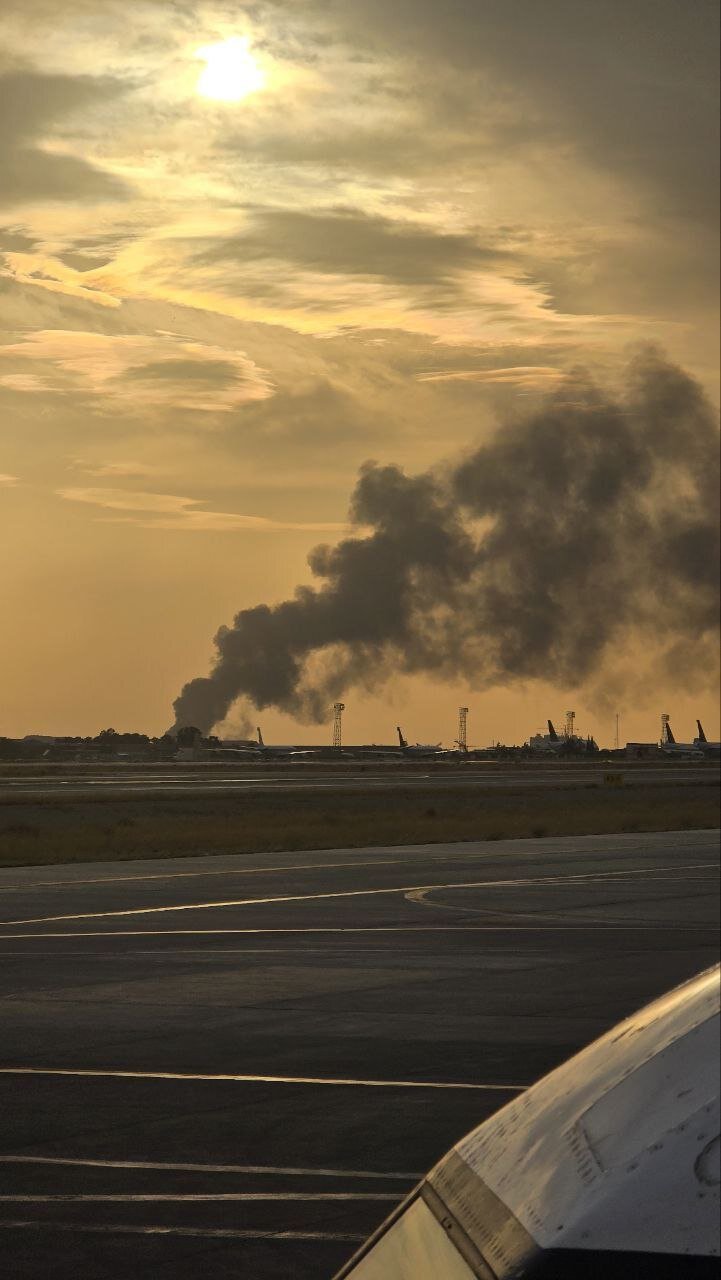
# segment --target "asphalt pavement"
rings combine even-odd
[[[269,763],[228,769],[148,768],[111,767],[93,773],[86,768],[61,773],[0,778],[0,803],[10,800],[139,797],[249,793],[254,794],[275,794],[301,792],[396,790],[400,787],[425,791],[431,783],[434,789],[497,789],[579,787],[603,781],[605,773],[621,774],[625,785],[662,783],[671,784],[700,782],[718,785],[721,775],[718,765],[711,762],[688,763],[669,761],[653,764],[620,765],[615,762],[576,766],[572,762],[507,768],[470,761],[462,764],[434,763],[408,765],[403,762],[382,765],[343,763],[324,767],[316,762],[293,767]]]
[[[685,832],[184,859],[8,869],[0,872],[0,992],[3,1032],[0,1044],[0,1249],[4,1273],[20,1280],[124,1280],[128,1277],[232,1277],[236,1280],[325,1280],[455,1140],[545,1072],[637,1006],[718,959],[718,832]]]

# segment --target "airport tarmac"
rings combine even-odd
[[[633,1009],[718,959],[718,831],[606,836],[20,868],[0,870],[0,992],[3,1026],[0,1048],[0,1248],[6,1274],[25,1280],[188,1278],[198,1273],[241,1280],[324,1280],[455,1140],[551,1067]]]
[[[338,791],[370,791],[403,788],[425,790],[431,782],[434,789],[486,789],[579,787],[602,781],[605,773],[621,773],[626,785],[656,783],[702,782],[718,785],[721,775],[718,765],[703,762],[686,764],[668,761],[657,764],[623,766],[616,763],[578,766],[571,763],[503,768],[497,765],[433,763],[410,768],[402,763],[357,765],[345,763],[329,766],[316,762],[293,767],[265,762],[226,770],[161,768],[101,770],[94,773],[83,770],[38,776],[0,778],[0,800],[74,798],[134,796],[140,797],[247,793],[251,794]]]

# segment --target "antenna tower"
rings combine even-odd
[[[467,725],[468,707],[460,707],[458,715],[458,731],[457,744],[461,752],[467,752]]]
[[[566,714],[565,737],[569,740],[574,737],[574,731],[575,711],[567,711]]]
[[[617,751],[620,747],[620,714],[616,712],[615,721],[615,731],[614,746]]]
[[[345,704],[341,702],[334,703],[333,740],[333,747],[340,750],[342,746],[342,714],[345,709]]]

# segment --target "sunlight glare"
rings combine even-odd
[[[196,89],[202,96],[220,101],[235,102],[264,87],[265,74],[250,52],[247,37],[231,37],[220,43],[203,47],[197,51],[197,56],[206,62],[206,66],[199,76]]]

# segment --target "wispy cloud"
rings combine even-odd
[[[114,478],[156,475],[157,469],[151,466],[133,461],[95,462],[76,457],[70,464],[70,469],[80,471],[87,475],[99,478],[109,477]]]
[[[42,392],[48,390],[48,384],[44,378],[36,374],[30,373],[13,373],[0,376],[0,385],[12,391],[31,393]]]
[[[73,388],[140,407],[151,405],[198,410],[221,411],[234,409],[242,403],[263,400],[273,395],[273,388],[267,376],[245,353],[161,333],[145,335],[117,335],[71,330],[39,330],[25,336],[21,341],[0,346],[0,358],[41,363],[49,379],[53,372],[73,378]],[[22,389],[35,389],[26,384]]]
[[[260,516],[203,509],[202,500],[179,495],[98,487],[71,487],[57,490],[56,495],[65,500],[92,505],[106,510],[131,513],[122,517],[123,522],[137,524],[148,528],[219,532],[253,532],[302,531],[324,533],[339,533],[347,529],[347,524],[332,522],[308,522],[280,521]]]
[[[527,388],[543,389],[563,380],[565,376],[563,369],[546,366],[516,366],[508,368],[443,370],[419,374],[417,380],[425,383],[466,382],[475,382],[484,384],[517,385]]]
[[[0,473],[0,488],[13,487],[19,483],[19,478],[15,475],[4,473]]]

